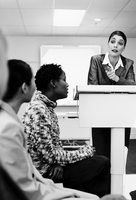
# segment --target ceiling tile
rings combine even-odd
[[[25,30],[24,26],[1,26],[1,28],[7,37],[8,36],[26,36],[27,35]]]
[[[110,34],[114,31],[118,30],[123,31],[127,36],[127,32],[132,28],[118,27],[114,28],[116,27],[108,27],[104,29],[104,30],[101,34],[102,36],[106,36],[107,34],[108,38]]]
[[[111,27],[118,27],[116,26],[121,27],[135,27],[136,25],[136,12],[121,12],[111,23],[109,26],[109,27],[113,26]]]
[[[25,26],[26,25],[41,26],[45,25],[46,26],[51,26],[53,21],[53,10],[49,9],[21,9],[21,11]]]
[[[93,26],[91,27],[82,27],[78,29],[77,35],[83,35],[90,36],[88,35],[95,36],[93,35],[98,36],[99,36],[103,30],[105,28],[101,27],[97,27]]]
[[[107,11],[105,10],[110,11],[118,11],[122,9],[123,9],[123,7],[130,1],[128,0],[93,0],[91,5],[90,8],[92,10],[103,10]]]
[[[83,9],[81,10],[87,9],[90,4],[92,1],[93,0],[55,0],[55,7],[53,8],[58,9]]]
[[[124,7],[123,11],[136,11],[136,0],[132,0]]]
[[[58,35],[76,35],[76,33],[78,29],[77,27],[70,27],[66,28],[62,27],[53,27],[52,30],[52,34],[56,35],[60,34]]]
[[[0,8],[18,8],[18,4],[16,0],[0,0]]]
[[[97,23],[98,26],[106,26],[115,18],[118,13],[119,12],[107,11],[88,11],[85,16],[82,22],[81,21],[81,26],[88,26],[95,25],[95,23],[94,19],[96,18],[100,18],[103,20]]]
[[[23,23],[20,13],[18,9],[0,9],[0,25],[23,25]]]
[[[126,33],[130,36],[136,38],[135,32],[136,22],[136,0],[0,0],[0,27],[2,26],[5,30],[6,34],[13,35],[23,35],[32,36],[30,35],[39,36],[43,35],[54,36],[56,35],[59,36],[65,35],[70,36],[74,36],[78,35],[83,36],[86,34],[88,36],[104,36],[112,31],[109,30],[115,30],[119,29]],[[86,9],[86,12],[81,23],[79,27],[53,27],[53,22],[54,8],[61,9]],[[101,22],[97,23],[94,22],[94,18],[101,18],[102,20]]]
[[[40,26],[26,26],[26,29],[27,35],[32,36],[38,36],[36,35],[42,36],[51,35],[51,33],[52,27]]]
[[[32,8],[30,9],[34,8],[39,9],[39,8],[43,9],[44,8],[48,8],[52,9],[53,8],[54,0],[18,0],[19,7],[22,8]]]

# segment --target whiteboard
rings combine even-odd
[[[90,62],[91,56],[102,53],[101,52],[101,48],[99,45],[75,46],[63,46],[57,45],[59,46],[47,45],[42,45],[40,48],[40,64],[47,64],[52,63],[61,65],[62,69],[66,74],[66,80],[69,85],[69,90],[68,97],[64,99],[60,100],[57,101],[58,105],[63,106],[67,106],[76,105],[76,101],[74,100],[73,99],[74,90],[76,87],[76,85],[87,85],[87,79]]]

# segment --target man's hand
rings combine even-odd
[[[51,179],[55,182],[61,181],[60,180],[63,176],[63,167],[58,164],[53,164],[55,165],[52,165],[49,176],[50,176]]]

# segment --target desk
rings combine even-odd
[[[136,127],[136,86],[113,86],[105,85],[107,86],[97,85],[89,85],[85,86],[77,86],[75,96],[75,100],[79,100],[79,127],[111,127],[111,194],[123,194],[123,185],[124,163],[124,127]]]

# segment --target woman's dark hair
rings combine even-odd
[[[43,64],[37,72],[35,78],[35,82],[37,90],[44,91],[46,91],[51,80],[59,80],[60,77],[63,71],[61,67],[61,65],[59,65],[51,63],[52,64]]]
[[[21,60],[13,59],[9,60],[8,59],[7,66],[8,64],[9,77],[8,81],[7,90],[3,98],[4,101],[6,101],[10,100],[14,97],[18,90],[22,85],[24,83],[25,83],[29,86],[30,86],[32,77],[33,77],[33,73],[31,69],[30,65],[25,62]]]
[[[127,37],[126,36],[122,31],[117,30],[113,32],[112,32],[110,36],[109,35],[108,43],[110,41],[111,37],[113,37],[115,35],[121,36],[123,38],[124,42],[124,46],[126,46],[127,41]]]

